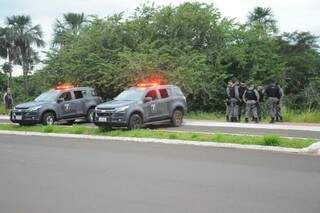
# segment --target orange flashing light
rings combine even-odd
[[[138,83],[137,86],[140,87],[156,87],[160,85],[157,83]]]
[[[71,84],[69,83],[63,83],[65,84],[58,85],[54,88],[57,90],[65,90],[70,89],[75,87]]]

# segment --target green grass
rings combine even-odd
[[[285,122],[300,123],[320,123],[320,111],[299,111],[287,110],[283,110],[283,121]],[[206,112],[188,112],[186,116],[187,119],[206,120],[226,121],[225,120],[225,116],[223,113],[215,112],[210,112],[212,113]],[[270,118],[268,116],[264,116],[266,117],[262,119],[262,122],[269,122]]]
[[[81,134],[98,135],[127,137],[146,138],[172,139],[176,139],[190,141],[210,142],[229,143],[240,144],[255,145],[276,146],[292,148],[303,148],[309,146],[316,141],[312,139],[293,139],[283,138],[276,135],[254,136],[222,134],[190,133],[175,132],[171,132],[159,130],[153,130],[145,129],[130,131],[125,130],[101,131],[101,129],[75,125],[73,126],[64,126],[60,125],[46,126],[39,125],[33,126],[20,126],[12,124],[0,124],[0,130],[23,131],[41,132],[50,133],[58,133]]]
[[[320,123],[320,111],[302,111],[302,112],[290,110],[286,110],[283,115],[284,121],[287,122],[307,123]]]
[[[0,105],[0,115],[4,115],[5,113],[5,109],[4,105]]]

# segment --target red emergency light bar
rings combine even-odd
[[[70,89],[75,87],[71,84],[67,83],[59,85],[58,85],[54,88],[57,90],[65,90]]]
[[[138,82],[137,87],[155,87],[159,86],[159,83],[139,83]]]

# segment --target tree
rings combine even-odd
[[[60,45],[58,46],[63,47],[65,46],[71,41],[73,37],[79,35],[80,29],[88,22],[87,17],[83,14],[85,13],[65,13],[67,14],[63,14],[63,16],[62,20],[56,19],[56,22],[54,28],[54,34],[53,45]]]
[[[253,12],[250,12],[248,18],[248,22],[249,26],[256,28],[268,33],[274,33],[278,31],[276,24],[276,21],[273,15],[271,8],[267,8],[258,7],[254,8]]]
[[[14,46],[19,49],[19,59],[17,59],[17,63],[22,66],[23,73],[24,79],[24,88],[26,93],[28,92],[27,81],[27,77],[34,65],[35,60],[34,59],[35,51],[33,48],[34,46],[39,47],[43,47],[45,44],[42,38],[42,31],[40,25],[32,25],[31,17],[23,15],[15,15],[7,18],[7,24],[8,28],[11,33]]]
[[[14,40],[14,36],[13,31],[9,28],[8,27],[2,28],[0,26],[0,57],[6,60],[7,62],[3,65],[3,69],[5,73],[9,75],[8,82],[7,86],[10,87],[10,83],[12,78],[12,66],[13,64],[18,62],[19,58],[20,51],[18,47],[15,45]]]

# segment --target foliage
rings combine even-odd
[[[44,61],[45,67],[28,78],[33,84],[29,87],[30,98],[60,82],[73,82],[80,85],[95,87],[100,95],[105,99],[113,98],[125,88],[133,85],[140,81],[149,79],[160,78],[166,83],[180,86],[185,94],[191,111],[220,112],[224,110],[225,89],[227,81],[234,78],[244,81],[253,81],[258,85],[267,84],[270,80],[275,79],[284,87],[286,97],[284,101],[286,108],[314,110],[319,108],[320,104],[319,96],[320,90],[320,59],[317,37],[308,32],[292,32],[279,34],[276,20],[270,8],[256,8],[249,14],[247,23],[243,24],[236,23],[235,20],[226,18],[211,4],[186,2],[177,6],[168,6],[156,7],[152,4],[147,4],[137,8],[135,12],[131,17],[127,18],[121,13],[105,18],[73,13],[68,13],[56,21],[54,44],[59,44],[49,50]],[[19,78],[13,81],[20,84]],[[20,90],[19,85],[14,86]],[[29,99],[25,97],[17,99]]]
[[[267,146],[279,146],[280,142],[280,140],[279,136],[275,135],[265,135],[263,138],[264,144]]]

